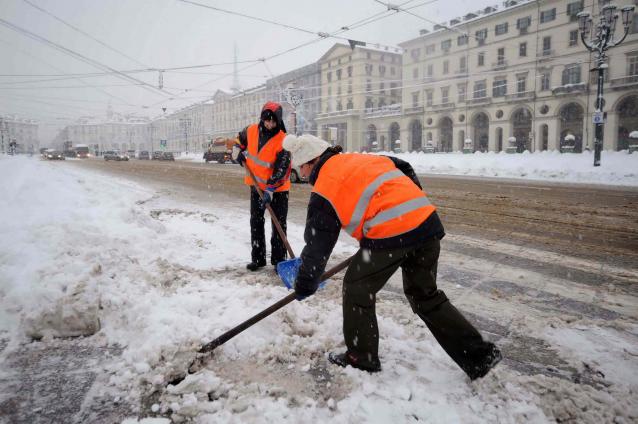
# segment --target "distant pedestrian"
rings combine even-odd
[[[285,234],[286,228],[290,182],[290,154],[281,148],[286,133],[286,129],[282,118],[283,110],[280,104],[273,102],[267,102],[262,109],[259,123],[251,125],[242,130],[238,135],[239,147],[234,153],[235,159],[242,166],[247,166],[254,175],[258,185],[264,193],[264,197],[262,201],[249,176],[245,177],[245,183],[251,187],[250,225],[251,229],[251,262],[246,265],[247,269],[255,271],[266,265],[265,221],[264,214],[266,205],[270,204]],[[273,223],[271,239],[271,264],[275,265],[286,259],[287,251]]]
[[[295,283],[295,290],[300,300],[315,293],[321,276],[342,229],[359,241],[359,248],[345,274],[342,292],[343,330],[347,351],[339,354],[329,353],[328,360],[342,367],[349,365],[370,372],[381,371],[381,365],[378,354],[379,336],[375,309],[376,295],[398,268],[402,269],[404,292],[413,310],[426,324],[440,345],[472,380],[483,376],[501,360],[501,354],[494,344],[483,340],[482,336],[450,302],[444,292],[437,288],[436,279],[441,240],[445,235],[443,226],[433,205],[425,194],[413,169],[409,163],[393,157],[363,154],[342,154],[340,146],[331,147],[329,143],[311,135],[288,135],[283,142],[284,149],[291,152],[293,164],[299,167],[302,178],[308,178],[313,188],[309,201],[304,238],[306,243],[301,255],[301,265]]]

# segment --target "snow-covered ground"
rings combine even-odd
[[[629,154],[625,151],[601,151],[601,166],[593,167],[594,154],[591,150],[577,154],[562,154],[557,151],[543,151],[531,153],[527,151],[521,154],[513,154],[489,152],[485,153],[464,154],[460,152],[427,154],[421,152],[415,153],[398,153],[383,152],[379,154],[393,155],[410,162],[418,174],[432,174],[502,178],[575,183],[620,185],[625,186],[638,186],[638,154]],[[177,160],[190,160],[204,162],[199,152],[181,155]]]
[[[534,322],[532,335],[553,342],[563,358],[574,364],[591,363],[603,370],[611,387],[606,391],[543,375],[524,375],[503,364],[481,381],[470,383],[405,303],[391,298],[378,302],[383,373],[373,375],[325,364],[326,351],[342,350],[340,284],[333,279],[323,291],[305,301],[293,303],[218,348],[208,369],[190,376],[179,385],[163,390],[172,371],[186,367],[198,345],[209,341],[288,294],[272,270],[251,274],[244,272],[250,240],[245,207],[192,204],[162,194],[149,187],[87,171],[67,164],[20,157],[0,157],[0,338],[9,342],[0,359],[31,337],[47,339],[58,336],[90,335],[92,343],[123,347],[123,355],[108,365],[109,385],[133,401],[157,389],[159,394],[150,411],[171,414],[177,420],[192,417],[198,422],[473,422],[549,422],[561,416],[585,416],[592,422],[630,422],[638,418],[638,354],[635,298],[601,296],[599,301],[633,317],[618,328],[605,327],[599,322],[564,322],[559,318],[535,321],[533,314],[501,322],[510,331],[522,323]],[[604,153],[600,169],[591,167],[592,155],[495,155],[399,155],[413,163],[418,172],[427,172],[534,178],[552,178],[556,180],[638,185],[638,155]],[[497,320],[503,312],[515,309],[494,299],[481,304],[471,288],[448,288],[461,304],[472,304]],[[540,290],[560,290],[559,283],[541,276],[525,275]],[[356,251],[353,243],[340,242],[334,251],[332,264]],[[290,245],[301,250],[303,227],[289,222]],[[561,294],[575,298],[593,298],[598,292],[583,285]],[[547,396],[555,396],[560,410],[546,407]],[[466,262],[465,267],[488,268],[486,264]],[[482,158],[471,166],[469,156]]]

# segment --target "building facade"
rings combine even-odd
[[[375,145],[375,140],[370,139],[367,129],[370,125],[388,126],[388,135],[382,134],[379,138],[379,146],[383,145],[398,135],[390,132],[390,118],[400,116],[402,69],[401,49],[390,47],[360,46],[351,47],[343,44],[336,44],[317,61],[321,71],[321,113],[317,113],[316,120],[319,130],[319,136],[341,146],[348,151],[359,151]]]
[[[38,124],[35,120],[21,118],[11,115],[0,115],[0,152],[4,153],[8,152],[10,143],[16,142],[15,152],[19,153],[25,152],[34,152],[39,149]]]
[[[270,79],[265,84],[269,99],[281,103],[284,110],[284,122],[289,133],[310,133],[317,136],[317,128],[316,117],[321,107],[321,76],[319,63],[312,64],[296,69]]]
[[[589,70],[595,66],[594,57],[581,43],[577,15],[582,10],[590,11],[596,23],[601,2],[597,0],[540,0],[536,1],[506,1],[501,8],[491,7],[451,20],[448,24],[435,26],[433,32],[422,31],[419,37],[400,44],[405,50],[403,57],[403,99],[400,135],[405,142],[404,150],[419,150],[430,144],[441,151],[457,151],[467,147],[474,151],[502,151],[515,146],[517,151],[560,150],[571,141],[574,152],[593,147],[593,130],[592,117],[596,92],[596,73]],[[638,26],[635,17],[632,32],[620,46],[610,49],[604,88],[606,122],[604,136],[604,149],[620,150],[627,147],[629,132],[638,129],[638,37],[635,30]],[[622,35],[623,28],[620,22],[616,31]]]

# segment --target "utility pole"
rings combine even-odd
[[[191,123],[191,119],[189,118],[180,118],[179,120],[182,128],[184,132],[185,147],[185,151],[187,155],[188,153],[188,131],[190,127]]]
[[[603,95],[604,71],[608,68],[606,50],[619,45],[624,41],[629,32],[635,6],[631,5],[625,6],[621,9],[624,33],[620,39],[614,39],[614,34],[619,16],[616,12],[617,6],[610,4],[606,4],[600,9],[599,20],[595,27],[592,23],[592,18],[588,12],[578,12],[579,28],[582,42],[588,50],[595,53],[596,59],[596,68],[592,69],[598,71],[597,86],[597,94],[593,119],[595,126],[594,153],[594,166],[600,166],[601,151],[603,146],[604,117],[603,112],[604,102]]]

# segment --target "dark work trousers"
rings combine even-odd
[[[252,262],[262,265],[266,264],[265,218],[265,213],[268,214],[260,205],[260,198],[255,188],[251,187],[250,225],[251,229],[251,243],[252,249],[251,256]],[[286,235],[289,191],[283,192],[274,192],[270,205],[280,223],[285,235]],[[287,258],[287,252],[285,246],[278,233],[274,223],[272,223],[271,248],[271,264],[275,265]]]
[[[343,287],[343,330],[347,349],[357,357],[363,365],[379,364],[378,352],[379,336],[375,310],[376,294],[400,266],[402,270],[404,292],[413,310],[426,324],[438,342],[453,360],[466,372],[474,366],[482,363],[493,345],[483,340],[480,334],[450,302],[444,292],[437,289],[436,281],[440,244],[439,239],[433,238],[420,245],[408,248],[390,249],[360,249],[349,266],[344,278]]]

